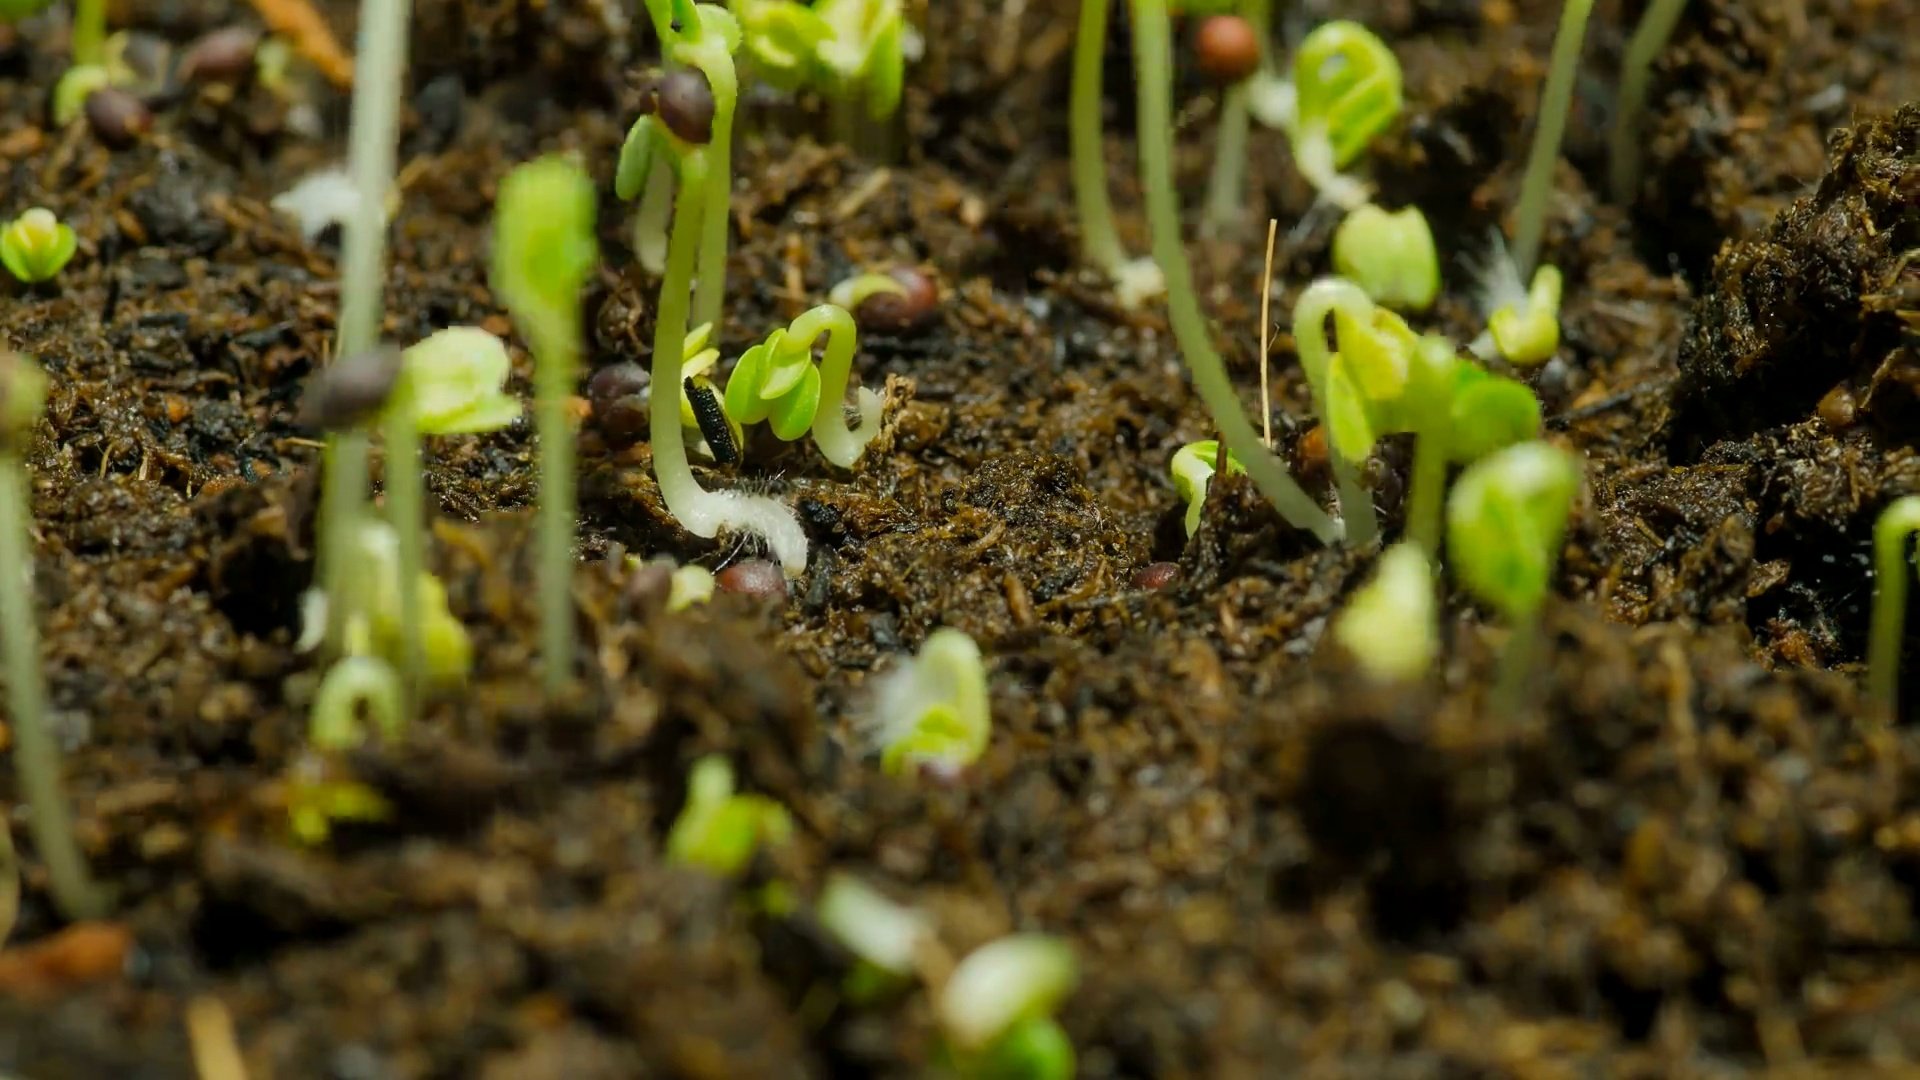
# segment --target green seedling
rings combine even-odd
[[[1219,446],[1217,440],[1204,440],[1184,445],[1175,452],[1169,466],[1176,492],[1186,506],[1184,521],[1187,536],[1191,538],[1198,529],[1211,480],[1219,466]],[[1225,467],[1228,473],[1241,473],[1245,471],[1236,458],[1229,452]]]
[[[1868,655],[1868,694],[1890,716],[1896,715],[1900,667],[1909,584],[1907,580],[1911,565],[1908,553],[1910,537],[1920,529],[1920,495],[1897,498],[1882,512],[1874,527],[1875,590],[1872,606]]]
[[[811,7],[796,0],[732,0],[731,9],[740,26],[742,34],[741,52],[752,66],[752,75],[776,89],[789,93],[803,89],[818,80],[819,49],[837,34],[835,28]]]
[[[1330,455],[1348,542],[1358,547],[1370,543],[1379,532],[1371,495],[1362,482],[1361,469],[1379,436],[1409,429],[1407,395],[1416,336],[1396,314],[1374,303],[1358,285],[1340,278],[1325,278],[1311,284],[1297,300],[1292,324],[1300,360],[1328,436]],[[1339,351],[1327,337],[1327,316],[1332,315]]]
[[[884,772],[899,776],[912,768],[954,774],[977,761],[990,743],[991,725],[986,672],[977,644],[963,631],[943,627],[929,635],[919,653],[877,681],[871,704],[871,721]]]
[[[684,386],[691,290],[697,260],[706,266],[711,246],[703,241],[710,199],[719,201],[720,260],[724,260],[726,224],[726,183],[714,184],[714,169],[727,161],[722,129],[730,128],[734,78],[731,55],[715,33],[708,33],[690,52],[677,46],[678,54],[700,63],[675,75],[698,79],[717,72],[726,92],[711,95],[728,102],[724,124],[718,110],[704,116],[662,115],[661,122],[649,125],[642,141],[650,158],[658,154],[675,165],[678,180],[667,261],[657,310],[651,386],[658,387]],[[706,491],[693,475],[679,431],[683,396],[655,391],[649,401],[654,471],[669,512],[692,534],[711,538],[727,527],[762,537],[789,577],[798,576],[806,568],[807,540],[791,510],[771,498],[729,491]],[[644,173],[648,162],[629,162],[629,169]],[[704,291],[710,278],[703,270],[699,284]],[[675,94],[675,98],[697,98],[699,94]]]
[[[358,23],[354,91],[351,107],[348,171],[357,196],[343,228],[339,313],[333,354],[336,359],[364,356],[378,348],[382,316],[387,208],[394,186],[398,117],[408,45],[411,0],[361,0]],[[319,516],[316,578],[327,596],[345,596],[357,571],[345,554],[366,511],[369,443],[365,431],[350,427],[329,434],[322,455],[323,483]],[[341,641],[338,625],[330,627],[329,640]],[[333,605],[340,618],[346,613]]]
[[[831,873],[816,903],[816,918],[858,961],[842,988],[855,1003],[871,1003],[890,996],[908,985],[914,975],[918,958],[934,938],[930,921],[918,911],[899,905],[858,879],[842,872]]]
[[[697,867],[724,878],[739,875],[760,847],[784,845],[792,834],[792,821],[784,806],[765,796],[736,794],[733,768],[725,757],[710,754],[696,762],[690,774],[686,801],[668,836],[667,855],[670,862]]]
[[[425,571],[425,498],[420,438],[501,430],[521,415],[521,403],[503,390],[511,368],[506,346],[498,337],[478,327],[453,327],[435,333],[402,353],[396,380],[384,410],[387,516],[397,538],[397,581],[406,582],[433,581],[444,599],[444,588]],[[400,589],[398,625],[400,665],[409,713],[430,675],[426,645],[423,589]]]
[[[1420,312],[1429,309],[1439,294],[1440,280],[1437,252],[1428,223],[1419,209],[1411,206],[1391,212],[1369,203],[1350,212],[1336,230],[1332,244],[1332,258],[1337,274],[1358,284],[1375,302],[1397,310]]]
[[[26,284],[36,284],[51,280],[68,264],[77,250],[77,238],[71,226],[59,221],[52,211],[42,207],[34,207],[24,212],[0,231],[0,261],[14,277]]]
[[[857,331],[852,315],[844,307],[825,303],[802,314],[786,328],[776,330],[739,359],[725,387],[726,415],[744,426],[766,421],[779,439],[793,441],[810,430],[822,454],[837,467],[850,468],[879,431],[882,403],[880,396],[866,387],[858,388],[856,401],[861,420],[857,428],[849,429],[842,405],[851,376],[851,365],[857,346]],[[827,339],[822,363],[816,365],[813,358],[814,342],[824,334]]]
[[[1223,88],[1213,164],[1200,226],[1203,237],[1221,236],[1238,226],[1245,208],[1247,151],[1251,125],[1250,102],[1262,79],[1272,80],[1271,51],[1267,36],[1272,23],[1271,0],[1238,0],[1234,3],[1201,6],[1217,8],[1211,11],[1188,11],[1194,16],[1237,14],[1254,34],[1258,47],[1257,67]],[[1201,57],[1203,69],[1207,58]]]
[[[637,189],[633,177],[650,178],[656,169],[678,167],[679,194],[675,196],[673,230],[680,230],[682,213],[694,210],[689,226],[697,228],[698,262],[679,278],[677,288],[693,288],[691,324],[719,324],[724,297],[730,223],[731,139],[738,99],[738,77],[732,57],[742,44],[741,24],[721,6],[684,0],[645,0],[667,60],[677,68],[667,73],[644,115],[635,123],[624,144],[616,178],[628,178],[616,187],[631,193]],[[666,228],[665,194],[655,195],[653,179],[645,179],[645,194],[659,205],[642,204],[640,218],[654,234],[636,238],[636,243],[657,245]],[[700,159],[698,170],[688,170],[687,154],[697,146]],[[701,198],[692,202],[684,194],[691,181],[699,185]],[[668,258],[661,258],[658,272],[667,273]],[[663,294],[674,280],[663,283]]]
[[[1145,192],[1156,261],[1164,272],[1172,327],[1195,383],[1228,450],[1247,471],[1254,484],[1284,520],[1329,544],[1339,538],[1341,529],[1294,480],[1278,457],[1263,443],[1244,414],[1220,355],[1214,350],[1192,281],[1192,271],[1182,244],[1180,215],[1171,165],[1172,127],[1169,17],[1165,0],[1136,0],[1131,6],[1136,70],[1138,137],[1142,187]]]
[[[47,869],[49,886],[56,906],[71,921],[104,915],[106,899],[92,881],[75,835],[61,780],[61,754],[45,708],[46,694],[35,610],[31,540],[32,503],[25,456],[44,410],[48,386],[45,374],[33,360],[16,352],[0,352],[0,569],[0,649],[4,662],[7,707],[14,743],[14,763],[35,847]]]
[[[1402,75],[1396,57],[1380,38],[1356,22],[1337,20],[1320,25],[1303,40],[1293,62],[1292,115],[1276,117],[1290,138],[1297,169],[1324,198],[1348,212],[1368,202],[1368,186],[1343,171],[1364,151],[1373,138],[1393,123],[1402,108]]]
[[[1552,574],[1559,559],[1570,512],[1581,485],[1582,471],[1577,457],[1537,440],[1508,447],[1468,467],[1456,482],[1447,502],[1447,547],[1453,572],[1466,591],[1501,615],[1510,626],[1491,705],[1502,715],[1511,716],[1521,711],[1540,636],[1540,614],[1550,590]]]
[[[387,800],[366,784],[350,778],[336,775],[327,760],[310,757],[299,761],[285,785],[289,832],[296,843],[309,847],[319,847],[329,842],[334,824],[383,822],[391,819],[394,810]]]
[[[367,732],[358,715],[363,708],[384,741],[397,742],[404,733],[406,718],[403,688],[399,674],[387,662],[372,656],[347,656],[333,663],[317,687],[310,711],[309,742],[316,749],[329,752],[352,750],[363,744]]]
[[[416,657],[424,689],[452,688],[464,681],[472,665],[472,645],[463,625],[451,612],[444,584],[424,570],[408,579],[402,576],[399,534],[392,525],[371,516],[363,518],[339,550],[355,569],[340,592],[310,591],[306,598],[303,636],[296,646],[298,652],[315,648],[331,631],[340,635],[332,640],[339,656],[377,656],[396,666],[408,662],[406,625],[418,627]],[[414,620],[409,623],[403,609],[408,603],[401,582],[412,580]]]
[[[1408,502],[1406,534],[1425,551],[1437,552],[1442,539],[1441,520],[1448,465],[1468,465],[1503,448],[1538,437],[1541,427],[1541,407],[1531,388],[1522,382],[1489,372],[1475,364],[1459,359],[1452,343],[1440,335],[1426,335],[1416,344],[1412,357],[1408,389],[1397,412],[1417,437]]]
[[[1022,933],[1001,938],[976,949],[958,964],[936,997],[935,1011],[954,1070],[971,1080],[995,1077],[1019,1077],[1034,1080],[1065,1080],[1074,1074],[1074,1056],[1071,1044],[1052,1016],[1078,982],[1078,967],[1069,945],[1049,935]]]
[[[1562,11],[1518,203],[1511,252],[1497,239],[1481,284],[1482,308],[1489,313],[1489,330],[1474,344],[1477,355],[1488,356],[1495,350],[1514,365],[1528,366],[1549,360],[1559,345],[1558,315],[1563,282],[1558,268],[1538,263],[1555,168],[1571,102],[1573,82],[1593,0],[1567,0]]]
[[[817,0],[813,10],[830,31],[830,36],[816,44],[815,53],[822,69],[830,76],[826,88],[840,139],[851,144],[857,142],[861,133],[856,117],[863,114],[867,121],[880,124],[891,119],[898,110],[902,95],[909,29],[905,20],[902,0]]]
[[[1332,625],[1334,639],[1351,654],[1368,677],[1385,682],[1418,680],[1430,670],[1438,651],[1437,609],[1432,566],[1425,549],[1410,541],[1394,545],[1381,556],[1372,578],[1353,594]]]
[[[541,440],[537,575],[541,616],[545,687],[549,695],[557,694],[573,672],[574,622],[571,584],[575,502],[574,436],[568,408],[578,377],[581,350],[579,292],[598,259],[594,232],[595,196],[591,181],[576,163],[561,157],[547,157],[516,168],[501,183],[496,201],[492,283],[531,346],[535,362],[535,424]],[[671,423],[654,427],[656,431],[677,432]],[[656,394],[672,407],[674,395]]]
[[[1671,37],[1686,6],[1686,0],[1651,0],[1640,18],[1623,57],[1617,106],[1609,138],[1609,168],[1610,190],[1616,202],[1630,202],[1639,184],[1642,166],[1641,126],[1644,116],[1652,65]]]
[[[1102,120],[1102,61],[1111,0],[1081,0],[1069,102],[1071,163],[1075,205],[1081,237],[1083,260],[1115,283],[1118,303],[1131,311],[1164,292],[1166,282],[1160,266],[1152,257],[1129,258],[1119,235],[1107,183]]]
[[[99,64],[76,64],[66,69],[55,84],[50,103],[50,116],[56,126],[64,127],[82,117],[88,98],[94,93],[113,85],[113,74],[106,66]]]
[[[15,23],[27,18],[50,6],[51,0],[0,0],[0,22]]]

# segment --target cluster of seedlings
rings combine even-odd
[[[1325,543],[1374,548],[1383,537],[1365,467],[1382,437],[1411,433],[1415,448],[1402,528],[1331,629],[1365,672],[1384,681],[1423,679],[1439,657],[1440,567],[1510,627],[1491,710],[1525,712],[1540,618],[1583,479],[1580,460],[1541,439],[1541,406],[1521,374],[1557,352],[1562,274],[1541,260],[1542,226],[1591,0],[1565,3],[1510,238],[1495,237],[1481,288],[1486,330],[1466,347],[1409,325],[1441,291],[1440,253],[1419,207],[1379,207],[1357,166],[1402,109],[1400,66],[1386,43],[1354,21],[1323,23],[1282,63],[1269,39],[1271,0],[1130,0],[1140,163],[1153,254],[1130,257],[1115,226],[1103,151],[1100,79],[1110,0],[1081,0],[1070,109],[1073,185],[1085,261],[1132,307],[1164,295],[1178,344],[1221,438],[1184,446],[1172,458],[1173,484],[1195,533],[1214,474],[1243,471],[1285,521]],[[588,382],[593,421],[611,436],[645,438],[666,509],[694,537],[749,536],[793,579],[809,570],[808,539],[793,509],[774,496],[703,486],[692,455],[736,463],[757,424],[785,442],[809,437],[830,466],[853,470],[883,426],[883,400],[856,376],[862,328],[912,329],[939,299],[931,279],[907,269],[861,273],[726,365],[712,337],[726,298],[733,140],[743,78],[825,101],[835,135],[865,153],[887,155],[916,38],[898,0],[737,0],[731,5],[645,0],[664,64],[619,152],[614,193],[634,203],[632,250],[659,281],[651,371],[616,364]],[[310,750],[289,776],[289,833],[298,843],[324,844],[336,822],[381,818],[389,809],[345,768],[342,755],[370,738],[400,742],[425,701],[462,692],[474,650],[429,562],[421,440],[504,429],[523,412],[507,385],[507,342],[478,327],[450,327],[402,349],[379,340],[382,273],[408,27],[407,4],[365,0],[361,11],[345,200],[340,314],[334,356],[306,393],[306,420],[326,431],[318,567],[301,643],[327,665],[311,703]],[[1332,244],[1333,273],[1304,287],[1292,312],[1292,333],[1329,454],[1336,512],[1328,512],[1245,417],[1195,293],[1172,172],[1173,5],[1194,17],[1195,62],[1224,95],[1203,231],[1238,228],[1251,123],[1284,132],[1300,173],[1342,218]],[[533,357],[539,484],[536,566],[543,687],[558,699],[582,664],[570,591],[576,511],[572,398],[582,381],[581,294],[598,262],[595,187],[581,161],[555,155],[518,166],[498,186],[490,281]],[[815,916],[859,962],[844,992],[867,1003],[925,985],[945,1038],[946,1067],[963,1077],[1071,1076],[1074,1050],[1052,1015],[1076,982],[1074,956],[1055,938],[1017,933],[952,963],[927,918],[851,877],[836,874],[813,902]],[[952,780],[983,755],[992,736],[986,659],[968,635],[944,628],[875,683],[866,712],[877,765],[889,774]],[[70,918],[101,911],[61,800],[57,754],[45,721],[28,574],[0,574],[0,624],[21,781],[56,902]],[[666,848],[671,861],[738,878],[759,850],[787,842],[794,824],[777,800],[737,790],[732,764],[717,756],[696,762]],[[46,382],[30,359],[0,353],[0,566],[31,567],[22,446],[36,431]],[[1920,524],[1920,497],[1898,501],[1880,525],[1870,690],[1890,707],[1899,657],[1908,539]],[[76,118],[128,84],[107,44],[102,0],[79,0],[72,67],[53,96],[55,117]],[[50,280],[75,252],[74,231],[37,208],[0,231],[0,262],[25,283]],[[1646,72],[1682,5],[1656,0],[1631,47],[1616,138],[1616,188],[1637,183],[1631,150]],[[669,611],[705,601],[716,581],[704,568],[633,559],[632,570],[666,577]],[[369,448],[384,443],[384,509],[369,500]]]

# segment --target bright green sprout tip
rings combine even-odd
[[[1176,492],[1187,507],[1184,520],[1186,535],[1190,538],[1197,532],[1211,479],[1220,468],[1220,450],[1217,440],[1203,440],[1183,445],[1175,452],[1169,466]],[[1230,451],[1226,457],[1225,470],[1231,474],[1245,471]]]
[[[1420,545],[1405,541],[1387,550],[1378,561],[1373,577],[1353,594],[1333,625],[1334,638],[1352,655],[1367,676],[1382,682],[1416,680],[1428,673],[1438,652],[1437,608],[1432,564]]]
[[[782,846],[792,834],[792,819],[784,807],[766,796],[736,794],[732,764],[722,756],[712,754],[697,761],[690,772],[686,801],[669,834],[666,853],[670,862],[697,867],[724,878],[738,876],[761,846]]]
[[[1897,703],[1910,567],[1908,551],[1911,536],[1920,529],[1920,496],[1908,495],[1895,500],[1882,512],[1874,527],[1875,592],[1872,605],[1868,655],[1868,694],[1889,715],[1893,715]]]
[[[1364,151],[1369,143],[1396,120],[1402,107],[1402,73],[1396,58],[1383,41],[1364,26],[1344,19],[1321,24],[1303,40],[1293,62],[1294,115],[1288,128],[1297,168],[1321,194],[1335,204],[1351,211],[1366,203],[1366,185],[1341,172]]]
[[[0,260],[15,277],[24,283],[35,284],[51,280],[68,264],[77,250],[77,237],[71,227],[59,221],[52,211],[42,207],[34,207],[23,213],[0,231]]]
[[[1433,237],[1425,217],[1416,206],[1390,212],[1370,203],[1350,212],[1335,232],[1331,256],[1337,273],[1361,286],[1376,302],[1399,311],[1427,311],[1437,297],[1440,287],[1439,263]]]
[[[992,941],[964,957],[940,991],[935,1004],[936,1016],[956,1057],[964,1061],[971,1056],[992,1054],[996,1043],[1019,1030],[1025,1021],[1049,1019],[1078,982],[1078,967],[1069,944],[1044,934],[1020,933]]]
[[[878,680],[871,705],[871,721],[886,773],[899,775],[916,766],[941,771],[957,771],[977,761],[990,743],[990,717],[986,672],[977,644],[962,631],[946,628],[932,632],[917,655]]]

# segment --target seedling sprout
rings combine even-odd
[[[1210,79],[1222,85],[1221,109],[1212,170],[1200,226],[1203,236],[1218,236],[1238,225],[1244,211],[1247,146],[1250,129],[1249,100],[1251,79],[1267,65],[1267,34],[1271,21],[1270,0],[1245,0],[1243,14],[1213,14],[1200,19],[1194,35],[1194,51],[1197,65]]]
[[[859,116],[874,124],[890,120],[898,109],[902,95],[908,29],[904,18],[902,0],[817,0],[813,10],[832,33],[814,47],[822,68],[830,75],[826,87],[839,139],[856,145],[864,141]]]
[[[951,773],[973,764],[985,751],[992,736],[986,674],[979,648],[968,634],[946,627],[929,635],[918,654],[878,680],[872,695],[870,721],[885,773],[898,775],[915,768]]]
[[[1426,550],[1412,541],[1395,544],[1380,557],[1371,580],[1355,591],[1332,625],[1333,637],[1349,652],[1368,676],[1382,682],[1417,680],[1429,672],[1438,651],[1437,611],[1432,567]]]
[[[324,751],[342,751],[356,748],[365,741],[365,731],[357,715],[363,707],[383,739],[397,742],[406,727],[405,696],[399,674],[387,662],[371,656],[348,656],[332,664],[318,686],[310,710],[309,740],[313,748]]]
[[[1204,440],[1184,445],[1174,454],[1170,464],[1170,471],[1176,492],[1186,505],[1184,520],[1186,535],[1190,538],[1197,532],[1211,480],[1219,467],[1219,448],[1217,440]],[[1229,452],[1225,468],[1228,473],[1244,472],[1237,459]]]
[[[0,352],[0,569],[0,653],[4,654],[7,708],[14,744],[14,763],[35,846],[47,870],[50,891],[57,907],[69,921],[97,917],[105,912],[106,899],[92,881],[74,832],[69,807],[62,789],[61,751],[50,726],[35,609],[29,476],[24,457],[45,408],[47,377],[32,359],[14,352]]]
[[[1440,335],[1423,336],[1412,351],[1409,384],[1399,412],[1417,436],[1408,501],[1406,534],[1426,552],[1439,552],[1442,513],[1448,465],[1467,465],[1506,447],[1538,437],[1541,426],[1540,402],[1527,384],[1495,374],[1458,357],[1452,343]]]
[[[697,867],[721,877],[737,877],[761,847],[783,845],[792,834],[792,820],[783,806],[766,796],[736,794],[733,767],[723,756],[712,755],[699,759],[691,770],[685,803],[668,836],[667,855],[670,862]]]
[[[1905,618],[1911,566],[1908,551],[1911,536],[1920,529],[1920,496],[1908,495],[1892,501],[1877,519],[1874,530],[1875,589],[1873,598],[1868,651],[1868,695],[1890,715],[1896,715]]]
[[[766,421],[779,439],[790,442],[811,430],[816,444],[829,461],[843,469],[853,466],[880,429],[882,402],[878,394],[864,387],[858,388],[857,405],[861,419],[857,429],[847,427],[843,405],[858,337],[853,317],[844,307],[825,303],[802,314],[786,328],[776,330],[739,359],[725,388],[726,415],[744,426]],[[815,341],[824,334],[827,340],[822,363],[815,365],[812,355]]]
[[[0,261],[14,277],[26,284],[36,284],[50,280],[64,268],[76,252],[77,238],[71,226],[59,221],[52,211],[42,207],[33,207],[20,215],[0,231]]]
[[[1368,202],[1367,185],[1342,171],[1362,153],[1373,138],[1392,124],[1402,108],[1401,70],[1390,48],[1367,28],[1353,21],[1337,20],[1320,25],[1303,40],[1293,60],[1294,117],[1285,127],[1292,143],[1296,167],[1325,199],[1348,212]]]
[[[1205,317],[1199,306],[1180,232],[1180,218],[1170,156],[1172,138],[1169,24],[1166,0],[1136,0],[1132,7],[1137,84],[1140,165],[1156,259],[1165,274],[1172,326],[1196,385],[1228,449],[1283,519],[1330,544],[1340,537],[1340,528],[1292,478],[1281,461],[1262,443],[1243,413],[1221,356],[1213,349]]]
[[[1332,244],[1332,258],[1337,274],[1358,284],[1376,302],[1397,310],[1421,312],[1432,306],[1440,290],[1438,257],[1430,228],[1419,208],[1410,206],[1391,212],[1369,203],[1349,212],[1335,232]]]
[[[856,1000],[871,1001],[905,985],[914,976],[918,957],[934,938],[929,920],[919,912],[895,903],[857,878],[842,872],[831,873],[815,905],[816,919],[858,960],[858,968],[849,975],[845,989]]]
[[[1468,467],[1454,484],[1447,506],[1449,564],[1464,589],[1505,618],[1509,629],[1491,705],[1502,715],[1513,716],[1522,708],[1540,634],[1539,619],[1560,554],[1568,518],[1583,477],[1579,460],[1568,452],[1536,440],[1506,448]]]
[[[1107,276],[1116,285],[1116,298],[1123,307],[1133,310],[1164,291],[1166,283],[1160,264],[1152,257],[1129,258],[1118,233],[1107,183],[1101,110],[1102,62],[1111,0],[1081,0],[1073,63],[1069,110],[1073,188],[1084,261]]]
[[[1639,183],[1642,164],[1641,126],[1644,115],[1652,64],[1671,37],[1686,6],[1686,0],[1651,0],[1636,27],[1623,57],[1617,105],[1609,137],[1610,189],[1615,201],[1626,202],[1631,200]]]
[[[935,1004],[936,1015],[958,1071],[965,1077],[1015,1076],[1052,1080],[1073,1076],[1072,1046],[1051,1016],[1078,983],[1077,963],[1070,947],[1063,941],[1043,934],[1023,933],[1000,938],[975,950],[961,961],[939,992]]]

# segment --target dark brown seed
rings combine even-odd
[[[674,135],[688,143],[703,145],[711,140],[715,102],[709,83],[704,75],[692,69],[678,69],[664,76],[657,89],[657,110],[661,120]]]
[[[588,397],[596,411],[604,404],[626,397],[644,393],[650,385],[650,372],[644,367],[634,362],[620,362],[599,368],[588,381]]]
[[[1169,562],[1154,562],[1135,571],[1132,580],[1135,588],[1150,591],[1158,591],[1177,582],[1181,576],[1181,571],[1177,564]]]
[[[1857,417],[1857,403],[1850,386],[1845,382],[1840,382],[1822,397],[1817,406],[1818,415],[1830,429],[1838,431],[1850,428],[1855,424]]]
[[[334,360],[309,380],[302,408],[302,422],[307,426],[330,430],[350,429],[368,420],[385,404],[400,372],[400,352],[396,349],[384,347]]]
[[[769,560],[749,559],[734,564],[715,574],[715,585],[719,591],[765,598],[776,598],[783,603],[787,598],[787,583],[781,569]]]
[[[621,447],[629,445],[644,437],[650,429],[649,402],[638,394],[593,404],[592,415],[594,425],[613,447]]]
[[[633,570],[628,577],[623,592],[628,605],[635,611],[650,611],[663,607],[670,595],[674,568],[670,560],[653,560],[642,564]]]
[[[177,73],[179,80],[185,83],[238,81],[252,71],[256,50],[262,35],[256,30],[245,27],[227,27],[202,35],[189,46],[182,57]]]
[[[1248,20],[1235,15],[1215,15],[1202,19],[1194,35],[1193,44],[1197,68],[1210,80],[1220,85],[1233,85],[1247,78],[1257,70],[1261,61],[1258,32]]]
[[[147,105],[131,93],[112,87],[95,90],[85,101],[85,114],[94,133],[107,146],[118,149],[130,146],[152,128],[152,115]]]
[[[863,300],[854,313],[858,326],[869,332],[898,336],[907,334],[922,328],[929,323],[939,304],[938,287],[931,276],[916,269],[903,267],[890,270],[888,275],[906,290],[904,294],[887,291],[877,292]]]

